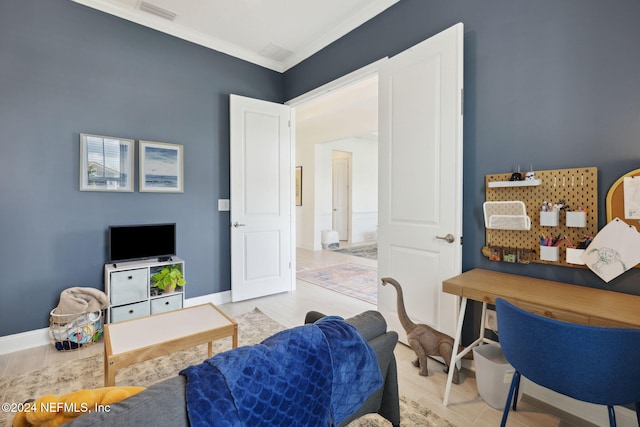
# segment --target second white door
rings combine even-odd
[[[415,323],[425,323],[453,337],[458,309],[457,298],[441,292],[442,281],[460,273],[462,252],[462,128],[463,24],[458,24],[389,59],[379,74],[380,111],[379,116],[379,277],[393,277],[401,283],[404,291],[404,301],[408,315]],[[390,286],[379,286],[378,307],[385,317],[391,329],[398,331],[406,343],[406,338],[399,321],[399,313],[396,308],[396,291]]]
[[[292,268],[293,252],[294,247],[292,238],[293,170],[291,163],[292,141],[290,122],[290,107],[273,103],[239,96],[230,95],[230,160],[231,182],[230,218],[231,234],[231,297],[233,302],[291,290],[295,279]]]

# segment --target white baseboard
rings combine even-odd
[[[0,337],[0,355],[28,349],[45,345],[50,345],[51,341],[49,337],[49,328],[34,330]],[[212,303],[216,305],[231,302],[231,291],[225,291],[198,297],[185,299],[185,307],[193,306],[208,303]]]
[[[231,291],[224,291],[218,293],[205,295],[199,297],[189,298],[185,300],[185,307],[190,307],[203,304],[210,303],[217,305],[223,304],[231,302]]]
[[[0,355],[10,353],[44,345],[51,344],[49,336],[49,328],[44,328],[42,329],[34,330],[16,334],[4,336],[0,337]]]

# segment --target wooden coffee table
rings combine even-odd
[[[231,336],[232,340],[232,347],[236,348],[238,344],[237,323],[211,303],[210,303],[116,323],[106,324],[104,328],[105,348],[104,358],[105,370],[105,386],[115,386],[115,370],[137,363],[196,346],[208,342],[208,356],[213,357],[212,341]]]

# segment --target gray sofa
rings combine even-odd
[[[186,377],[178,375],[151,386],[142,392],[120,402],[111,405],[110,412],[95,412],[83,415],[64,426],[125,426],[146,425],[178,427],[190,425],[187,413],[185,395]],[[375,311],[366,311],[346,321],[353,325],[373,349],[376,354],[383,380],[383,386],[371,395],[356,412],[339,425],[343,426],[363,415],[370,413],[377,413],[391,422],[395,426],[399,426],[400,420],[396,360],[393,352],[398,338],[396,331],[387,331],[387,325],[381,314]],[[304,323],[312,323],[324,315],[317,312],[308,312]]]

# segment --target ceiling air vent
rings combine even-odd
[[[273,59],[280,62],[288,58],[293,52],[272,43],[270,43],[258,52],[262,56]]]
[[[144,1],[140,2],[139,9],[146,12],[157,16],[167,20],[172,21],[176,18],[177,14]]]

